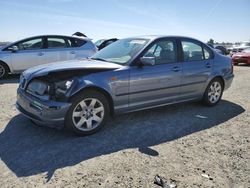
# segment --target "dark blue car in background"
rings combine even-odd
[[[25,71],[21,76],[16,105],[21,112],[36,123],[61,128],[63,125],[77,134],[82,135],[86,135],[94,133],[100,129],[105,123],[110,115],[135,111],[165,105],[189,101],[200,101],[209,106],[215,106],[220,100],[224,91],[230,86],[234,77],[232,64],[230,58],[219,54],[207,45],[195,39],[177,36],[146,36],[118,40],[97,53],[89,59],[76,60],[44,65],[32,68]]]

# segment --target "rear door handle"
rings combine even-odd
[[[210,63],[206,63],[205,67],[207,68],[211,68],[211,64]]]
[[[172,71],[177,72],[181,71],[180,70],[180,68],[178,67],[174,67],[173,66]]]
[[[75,54],[75,51],[71,51],[70,53],[73,54]]]
[[[39,52],[38,55],[39,56],[43,56],[45,54],[43,52]]]

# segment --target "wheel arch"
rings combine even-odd
[[[210,80],[210,82],[215,79],[220,79],[222,83],[223,88],[223,90],[225,86],[225,82],[224,78],[220,75],[218,75],[214,77]]]
[[[11,70],[8,64],[1,60],[0,59],[0,64],[2,64],[7,67],[8,71],[9,74],[11,72]]]
[[[110,115],[114,115],[114,104],[113,99],[109,92],[108,92],[104,89],[97,86],[89,85],[91,86],[87,86],[78,91],[71,96],[70,98],[74,98],[73,97],[81,92],[89,90],[95,91],[103,94],[107,99],[109,104],[110,110]]]
[[[224,76],[218,75],[213,75],[215,76],[211,76],[210,79],[209,78],[203,88],[202,92],[202,96],[204,96],[204,94],[211,81],[217,78],[220,79],[223,85],[223,91],[225,87],[225,81],[223,77]]]

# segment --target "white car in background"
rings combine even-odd
[[[79,58],[87,58],[93,55],[97,50],[97,48],[93,42],[89,38],[85,37],[74,36],[52,35],[44,35],[42,36],[37,36],[28,38],[9,44],[5,46],[0,49],[0,79],[8,75],[9,73],[14,74],[20,73],[27,69],[38,65],[61,61],[71,60]]]

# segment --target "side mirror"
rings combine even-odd
[[[18,49],[19,51],[18,46],[15,45],[11,47],[11,51],[14,52],[18,51]]]
[[[141,56],[140,61],[142,64],[143,65],[147,66],[151,66],[155,65],[155,57],[142,57]]]

